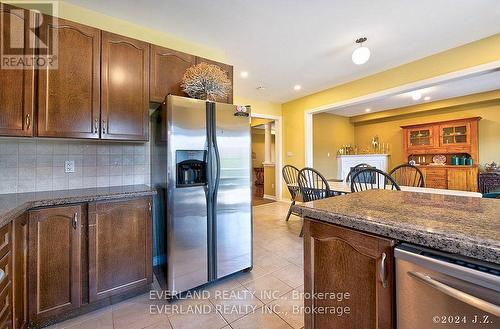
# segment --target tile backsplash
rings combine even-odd
[[[134,143],[91,141],[84,141],[8,138],[10,139],[0,139],[0,194],[22,192],[44,191],[140,184],[150,184],[150,158],[149,143]],[[75,173],[65,173],[65,160],[73,160],[75,164]]]

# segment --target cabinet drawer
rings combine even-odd
[[[0,229],[0,258],[4,257],[10,250],[10,229],[9,231],[10,224],[8,224],[1,228]]]
[[[447,180],[445,179],[427,179],[425,183],[426,183],[426,187],[431,188],[443,189],[447,189]]]
[[[441,179],[446,180],[447,174],[447,173],[446,169],[437,169],[439,170],[433,169],[426,169],[425,171],[425,175],[426,179],[431,180]]]

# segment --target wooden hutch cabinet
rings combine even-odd
[[[425,182],[427,187],[434,188],[474,191],[478,191],[478,172],[477,163],[479,162],[478,141],[478,124],[480,117],[469,118],[407,126],[402,126],[403,131],[404,157],[405,161],[409,161],[414,160],[425,175]],[[455,156],[461,158],[472,158],[473,164],[468,164],[452,165],[452,157]],[[446,157],[446,163],[442,165],[433,164],[433,157],[436,155],[442,155]]]

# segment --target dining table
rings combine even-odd
[[[407,186],[399,185],[401,191],[413,192],[422,193],[428,193],[446,195],[461,196],[482,198],[482,194],[477,192],[443,189],[420,187]],[[351,193],[351,182],[341,181],[337,179],[328,179],[327,181],[331,191],[336,192],[342,194],[346,194]],[[391,190],[392,186],[387,184],[386,189]],[[298,184],[294,183],[289,185],[298,186]]]
[[[474,197],[482,197],[482,193],[474,192],[457,190],[441,189],[422,187],[405,186],[401,185],[400,186],[401,191],[438,194],[447,195],[461,196]],[[327,180],[330,190],[336,192],[346,194],[351,192],[351,182],[342,181],[336,180]],[[392,189],[392,185],[388,185],[385,189]]]

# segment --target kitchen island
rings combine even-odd
[[[335,292],[349,295],[349,300],[334,298],[305,298],[305,328],[325,328],[329,327],[348,328],[395,328],[398,317],[396,306],[397,285],[394,252],[396,246],[405,243],[425,247],[469,260],[495,266],[500,265],[500,201],[479,198],[384,190],[369,190],[298,205],[293,208],[304,218],[304,252],[305,292],[314,294]],[[414,328],[432,328],[433,321],[414,324]],[[335,314],[325,314],[324,310],[333,310]]]

